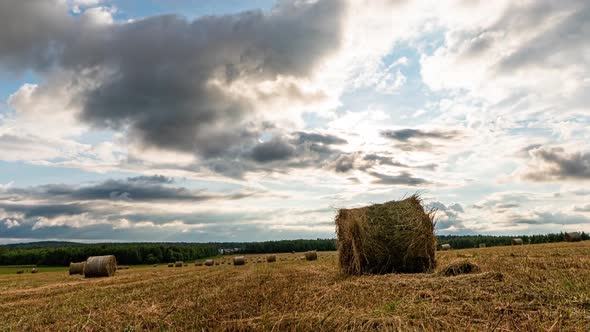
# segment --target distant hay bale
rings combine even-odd
[[[217,266],[221,264],[219,262],[215,262],[216,267]]]
[[[204,264],[206,266],[212,266],[214,265],[214,261],[212,260],[206,260]]]
[[[195,262],[195,266],[203,266],[203,262],[202,262],[198,261],[200,262]]]
[[[117,266],[117,268],[115,269],[120,270],[126,270],[130,268],[127,266]]]
[[[269,255],[266,257],[266,261],[269,263],[274,262],[276,262],[276,255]]]
[[[86,263],[87,262],[81,262],[75,263],[71,262],[69,268],[69,275],[82,275],[84,274],[84,270]]]
[[[174,263],[170,263],[169,262],[168,267],[174,267]]]
[[[245,263],[245,257],[243,256],[237,256],[233,258],[233,264],[236,265],[244,265]]]
[[[290,253],[294,254],[297,252],[293,251]]]
[[[582,238],[581,233],[577,232],[566,232],[564,235],[564,237],[565,241],[570,242],[577,242],[582,241]]]
[[[157,267],[157,264],[153,264],[152,267]]]
[[[511,244],[514,245],[523,245],[523,240],[520,238],[514,238],[511,240]]]
[[[479,243],[479,248],[486,248],[486,244],[484,243]]]
[[[360,208],[339,210],[335,220],[336,226],[340,270],[345,274],[352,275],[359,275],[365,273],[390,273],[394,272],[415,273],[431,271],[436,265],[435,259],[436,239],[434,232],[434,211],[425,212],[420,198],[415,194],[408,198],[400,201],[393,201]]]
[[[38,269],[36,268],[32,268],[31,271],[32,274],[38,273]]]
[[[305,260],[309,261],[316,260],[318,259],[317,251],[313,250],[315,251],[308,251],[304,253]]]
[[[447,250],[451,250],[451,245],[449,244],[442,244],[441,246],[441,250],[445,251]]]
[[[16,274],[23,274],[24,272],[24,270],[18,270],[17,269]]]
[[[445,276],[456,276],[462,274],[476,273],[480,271],[480,267],[475,264],[468,261],[460,261],[458,262],[454,262],[448,265],[441,269],[440,273]]]
[[[87,259],[86,264],[84,270],[84,275],[86,278],[101,277],[110,277],[114,275],[116,270],[117,262],[115,256],[111,255],[107,255],[103,256],[92,256]]]
[[[184,263],[181,261],[176,261],[174,265],[176,267],[183,267]]]

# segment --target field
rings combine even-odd
[[[439,268],[457,260],[467,260],[480,266],[481,273],[446,277],[437,272],[431,274],[375,275],[344,277],[338,273],[336,252],[321,252],[319,260],[310,262],[299,260],[300,254],[280,254],[276,263],[249,263],[244,266],[226,265],[176,268],[143,266],[119,271],[114,278],[86,279],[80,276],[68,276],[66,270],[48,271],[42,268],[39,274],[0,274],[0,331],[157,330],[216,330],[239,331],[265,330],[284,331],[357,330],[538,331],[590,331],[590,241],[580,242],[457,250],[437,252]]]

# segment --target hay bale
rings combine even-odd
[[[523,245],[523,240],[520,238],[514,238],[511,240],[511,244],[514,245]]]
[[[266,261],[269,263],[274,262],[276,262],[276,255],[269,255],[266,257]]]
[[[243,256],[237,256],[233,258],[233,265],[244,265],[245,263],[245,257]]]
[[[441,246],[441,250],[445,251],[447,250],[451,250],[451,245],[449,244],[442,244]]]
[[[577,232],[566,232],[564,235],[564,237],[565,241],[570,242],[577,242],[582,241],[582,238],[581,233]]]
[[[484,243],[479,243],[479,248],[486,248],[486,244]]]
[[[157,264],[153,264],[152,267],[157,267]]]
[[[82,275],[84,274],[84,270],[86,263],[87,262],[81,262],[75,263],[71,262],[69,268],[69,275]]]
[[[459,262],[454,262],[448,265],[441,269],[440,274],[447,276],[456,276],[462,274],[476,273],[480,271],[480,267],[475,264],[468,261],[457,261]]]
[[[174,263],[170,263],[169,262],[168,267],[174,267]]]
[[[318,259],[317,251],[313,250],[315,251],[308,251],[304,253],[305,260],[309,261],[316,260]]]
[[[216,267],[217,266],[221,264],[219,262],[215,262]]]
[[[203,266],[203,262],[195,262],[195,266]]]
[[[206,260],[204,264],[206,266],[212,266],[214,265],[214,261],[212,260]]]
[[[176,261],[174,265],[176,267],[183,267],[184,263],[181,261]]]
[[[32,274],[38,273],[38,269],[36,268],[32,268],[31,271]]]
[[[339,265],[343,274],[356,275],[367,273],[383,273],[400,272],[411,273],[428,272],[435,267],[436,238],[434,234],[434,211],[425,212],[420,199],[416,194],[408,198],[400,201],[394,201],[353,209],[340,209],[335,219],[338,242]]]
[[[130,268],[127,266],[117,266],[116,269],[119,270],[126,270]]]
[[[116,270],[117,262],[115,256],[111,255],[107,255],[103,256],[92,256],[87,259],[86,264],[84,270],[84,275],[86,278],[99,277],[110,277],[114,275]]]
[[[18,270],[17,269],[16,274],[23,274],[24,272],[24,270]]]

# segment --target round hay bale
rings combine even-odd
[[[269,255],[266,257],[266,261],[269,263],[274,262],[276,262],[276,255]]]
[[[32,268],[31,271],[32,274],[38,273],[38,269],[36,268]]]
[[[295,254],[297,252],[293,251],[292,250],[291,254]]]
[[[486,244],[484,243],[479,243],[479,248],[486,248]]]
[[[244,256],[237,256],[233,258],[233,265],[243,265],[245,264],[245,260]]]
[[[116,269],[119,270],[126,270],[130,268],[127,266],[117,266]]]
[[[84,274],[84,270],[86,263],[87,262],[81,262],[75,263],[71,262],[69,268],[69,275],[82,275]]]
[[[309,261],[316,260],[318,259],[317,251],[313,250],[315,251],[308,251],[304,253],[305,260]]]
[[[217,266],[221,264],[219,262],[215,262],[216,267]]]
[[[183,267],[184,263],[181,261],[176,261],[175,263],[175,267]]]
[[[350,275],[359,275],[365,273],[375,273],[379,274],[396,272],[411,273],[418,273],[431,271],[436,265],[435,259],[436,239],[434,232],[434,211],[425,212],[420,198],[415,194],[408,198],[400,201],[394,201],[353,209],[340,209],[336,217],[336,228],[338,245],[339,263],[342,273]]]
[[[157,264],[153,264],[152,267],[157,267]]]
[[[441,246],[441,250],[445,251],[447,250],[451,250],[451,245],[449,244],[442,244]]]
[[[203,262],[195,262],[195,266],[203,266]]]
[[[170,263],[169,262],[168,267],[174,267],[174,263]]]
[[[208,260],[206,260],[204,264],[206,266],[212,266],[214,265],[214,261],[210,259]]]
[[[564,237],[565,241],[570,242],[577,242],[582,241],[582,238],[581,233],[577,232],[566,232],[564,235]]]
[[[468,261],[460,261],[458,262],[454,262],[448,265],[441,269],[440,273],[445,276],[456,276],[462,274],[476,273],[480,271],[479,266],[475,264]]]
[[[520,238],[514,238],[511,240],[511,244],[514,245],[523,245],[523,240]]]
[[[16,274],[23,274],[24,272],[24,270],[18,270],[17,269]]]
[[[114,275],[116,271],[117,262],[115,256],[111,255],[107,255],[103,256],[92,256],[87,259],[86,264],[84,270],[84,275],[86,278],[99,277],[110,277]]]

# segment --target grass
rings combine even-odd
[[[319,252],[318,261],[303,261],[296,259],[303,254],[279,254],[275,263],[248,263],[244,266],[213,266],[170,268],[163,264],[155,268],[143,266],[120,271],[112,278],[86,280],[80,276],[68,276],[66,270],[23,275],[3,274],[0,278],[0,331],[66,331],[207,330],[246,331],[266,330],[283,331],[389,330],[508,331],[590,331],[590,241],[580,243],[567,243],[458,250],[436,252],[440,267],[459,259],[473,262],[480,267],[481,273],[444,277],[439,273],[371,275],[345,277],[338,273],[336,253]]]

